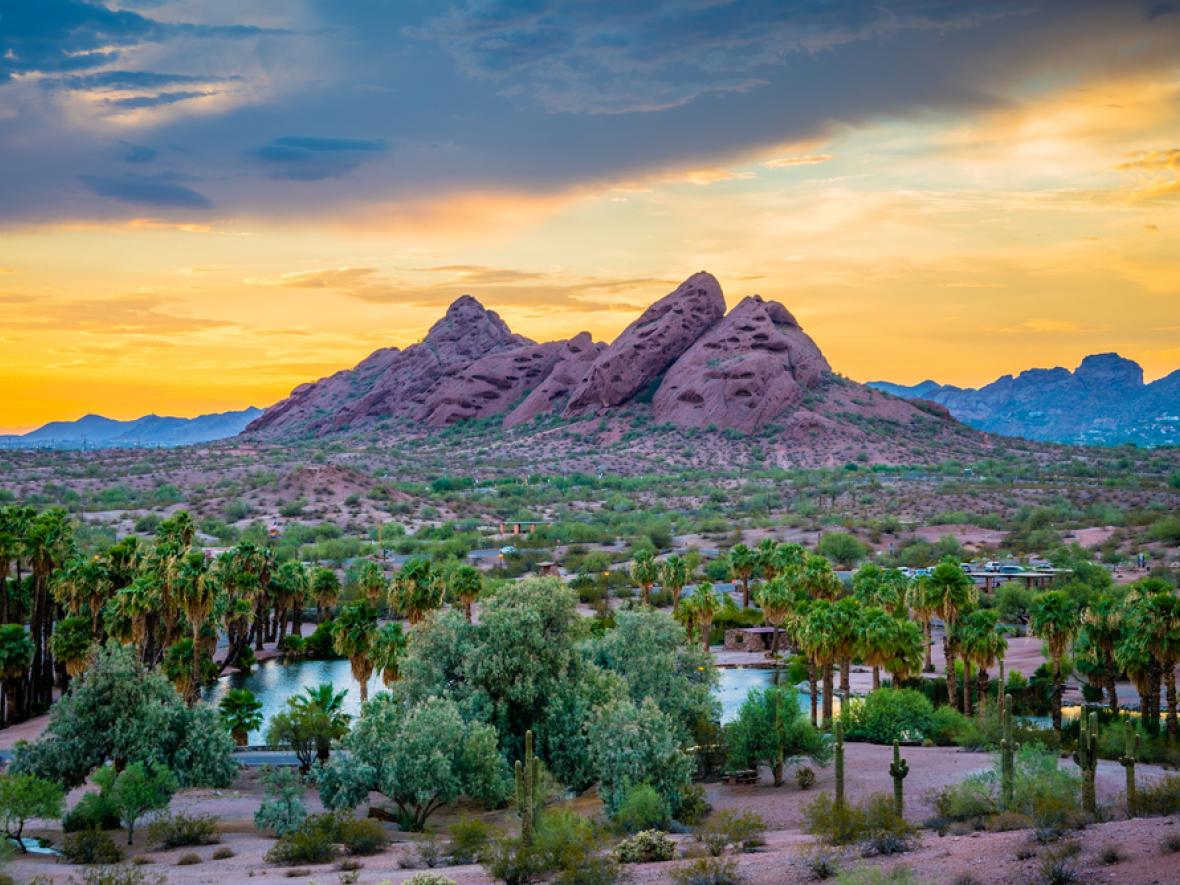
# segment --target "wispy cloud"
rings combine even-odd
[[[786,168],[795,166],[814,165],[825,163],[832,160],[833,156],[829,154],[812,154],[806,155],[776,158],[764,161],[760,164],[764,167],[773,169],[780,168]]]

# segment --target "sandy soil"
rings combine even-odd
[[[216,815],[221,822],[221,845],[163,851],[151,850],[142,830],[128,855],[149,857],[154,861],[148,869],[179,885],[251,881],[257,883],[336,881],[338,874],[331,865],[309,866],[300,874],[266,864],[262,857],[274,841],[253,829],[252,817],[260,798],[257,772],[247,771],[231,791],[186,791],[173,799],[173,810]],[[802,806],[820,791],[831,791],[835,775],[830,768],[817,770],[816,786],[802,793],[790,778],[784,787],[775,789],[764,771],[762,784],[750,786],[707,785],[707,793],[714,807],[756,810],[768,824],[767,847],[736,859],[750,885],[809,882],[807,858],[814,849],[814,841],[802,831]],[[980,883],[1033,883],[1038,866],[1030,831],[943,837],[923,830],[915,850],[897,858],[860,860],[853,851],[843,851],[845,867],[857,863],[912,866],[924,883],[946,883],[967,871]],[[1075,862],[1085,881],[1129,884],[1180,882],[1180,854],[1162,854],[1160,844],[1166,836],[1180,833],[1176,818],[1115,821],[1090,827],[1076,835],[1082,851]],[[991,756],[948,748],[906,748],[911,773],[905,782],[907,818],[918,822],[931,815],[930,791],[992,765]],[[892,788],[888,773],[891,748],[851,743],[847,747],[847,792],[853,800]],[[393,842],[382,854],[362,859],[361,883],[400,882],[414,873],[401,867],[420,865],[414,845],[421,837],[400,833],[386,824]],[[78,869],[42,856],[14,860],[9,869],[18,881],[66,882]],[[1119,764],[1103,762],[1098,775],[1099,800],[1117,810],[1124,776]],[[667,882],[674,862],[630,867],[635,883]],[[492,882],[479,866],[461,866],[440,871],[462,884]],[[1121,847],[1126,859],[1111,867],[1100,866],[1097,854],[1111,842]],[[30,832],[59,842],[62,833],[55,828],[30,827]],[[178,857],[191,851],[203,859],[200,865],[177,866]],[[1163,775],[1158,766],[1139,766],[1141,782]],[[576,809],[592,814],[599,806],[592,798],[574,801]],[[211,859],[218,847],[230,847],[235,856],[221,860]],[[677,837],[683,854],[696,850],[691,837]],[[505,812],[487,815],[491,821],[507,825]],[[314,792],[307,793],[308,807],[319,809]],[[453,813],[436,819],[439,828],[455,818]],[[1022,850],[1033,851],[1033,856],[1020,860]]]

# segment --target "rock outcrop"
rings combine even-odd
[[[733,310],[698,339],[670,368],[653,398],[653,417],[660,422],[668,421],[681,426],[728,428],[751,432],[802,401],[807,389],[817,386],[830,366],[810,337],[806,335],[789,311],[778,302],[767,302],[757,295],[743,299]]]
[[[415,416],[429,425],[437,427],[472,418],[482,418],[504,413],[517,404],[527,394],[548,378],[555,365],[564,355],[569,342],[551,342],[488,354],[440,379],[427,394],[424,403]]]
[[[563,344],[558,360],[546,378],[528,394],[523,401],[506,416],[503,422],[504,428],[511,428],[531,420],[539,415],[561,410],[574,389],[584,381],[592,365],[606,345],[602,343],[595,343],[588,332],[582,332]]]
[[[494,311],[487,310],[471,295],[463,295],[451,304],[442,318],[434,324],[423,340],[402,350],[394,348],[378,350],[356,367],[295,389],[292,394],[249,425],[246,431],[275,434],[314,433],[356,428],[390,417],[412,417],[423,408],[428,392],[450,371],[466,367],[483,356],[534,344],[530,339],[514,334]]]
[[[707,330],[725,314],[725,303],[720,286],[715,278],[707,272],[700,272],[690,277],[675,290],[650,306],[598,356],[584,379],[573,392],[563,414],[574,415],[623,403],[653,383]]]

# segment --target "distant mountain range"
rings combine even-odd
[[[954,417],[970,426],[990,432],[1050,442],[1104,445],[1130,443],[1147,446],[1180,444],[1180,370],[1146,385],[1140,365],[1113,352],[1086,356],[1075,371],[1061,368],[1027,370],[1016,376],[1006,375],[978,389],[939,384],[929,379],[911,387],[883,381],[868,382],[868,386],[903,398],[929,400],[945,406]]]
[[[56,448],[67,449],[100,448],[168,447],[207,442],[237,435],[253,420],[262,414],[262,409],[252,407],[242,410],[208,414],[190,418],[149,415],[133,420],[120,421],[91,413],[74,421],[54,421],[24,435],[0,435],[0,448]]]

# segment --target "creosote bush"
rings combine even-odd
[[[107,832],[92,830],[86,830],[68,834],[62,844],[62,855],[68,863],[88,865],[99,864],[113,864],[121,862],[124,857],[124,852]]]
[[[217,819],[211,815],[190,816],[183,813],[162,815],[153,820],[147,828],[149,843],[170,848],[214,844],[220,839],[217,829]]]
[[[862,804],[846,803],[843,808],[838,807],[828,793],[821,793],[803,809],[808,832],[832,844],[852,844],[887,834],[906,840],[913,834],[914,828],[896,813],[892,796],[883,793],[871,794]]]
[[[451,826],[448,848],[451,860],[454,864],[469,864],[477,861],[495,834],[494,829],[487,822],[477,818],[464,816]]]
[[[734,861],[716,857],[703,857],[672,871],[672,879],[679,885],[739,885],[744,882]]]
[[[751,851],[764,844],[763,836],[766,826],[760,815],[751,811],[741,812],[727,809],[713,814],[696,833],[697,840],[702,843],[710,856],[717,857],[730,848],[743,851]]]
[[[667,802],[652,786],[641,784],[629,788],[614,818],[616,824],[626,832],[633,833],[650,829],[666,829],[670,819],[670,815]]]

